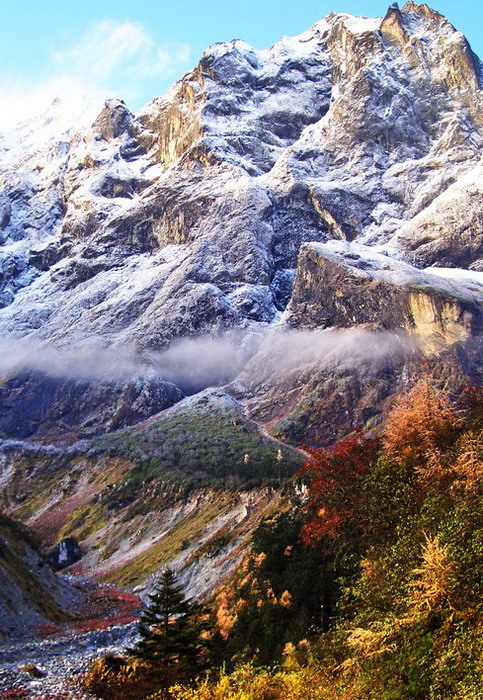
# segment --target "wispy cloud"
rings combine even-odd
[[[217,338],[206,336],[181,338],[175,341],[167,349],[158,351],[138,350],[133,347],[96,345],[94,337],[88,345],[61,348],[27,339],[4,338],[0,340],[0,379],[23,369],[41,371],[53,376],[100,380],[113,380],[130,377],[157,376],[184,386],[202,388],[210,385],[223,384],[240,374],[241,381],[273,382],[294,372],[300,372],[321,364],[358,366],[363,360],[378,364],[399,359],[418,350],[417,342],[411,337],[386,331],[367,331],[355,328],[306,330],[288,329],[266,329],[255,332],[249,329],[228,332]]]
[[[146,29],[138,23],[130,22],[120,22],[113,20],[102,20],[92,24],[78,42],[66,49],[55,54],[54,61],[62,70],[77,76],[82,80],[106,85],[111,82],[124,84],[127,77],[130,83],[129,89],[133,89],[134,81],[147,80],[157,77],[172,77],[187,64],[190,56],[190,48],[188,44],[173,42],[156,42]]]
[[[0,101],[2,108],[0,115],[0,129],[8,128],[47,109],[53,100],[57,97],[78,105],[82,96],[96,109],[100,109],[104,100],[110,97],[122,98],[131,106],[163,93],[172,81],[190,67],[190,46],[186,43],[163,40],[158,42],[140,23],[106,19],[92,23],[84,33],[69,45],[55,48],[43,73],[43,79],[32,80],[4,77],[0,82]]]

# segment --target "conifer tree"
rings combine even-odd
[[[134,648],[127,651],[130,655],[144,662],[169,682],[179,678],[188,678],[194,676],[201,668],[201,657],[205,644],[200,635],[206,627],[201,619],[203,610],[201,605],[185,599],[181,586],[177,584],[174,572],[168,568],[163,571],[152,595],[148,596],[150,602],[140,617],[139,630],[140,640]]]

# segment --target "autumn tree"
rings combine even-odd
[[[308,478],[309,494],[305,508],[308,512],[308,519],[302,530],[302,540],[308,545],[316,543],[325,538],[335,539],[341,527],[356,522],[356,512],[360,511],[363,505],[360,500],[361,482],[369,470],[372,461],[377,455],[378,441],[364,437],[360,432],[355,432],[341,440],[329,449],[314,449],[309,451],[309,458],[298,474]]]
[[[251,661],[263,665],[282,661],[286,643],[296,644],[316,629],[322,629],[327,625],[331,607],[332,570],[319,547],[305,547],[301,541],[300,534],[305,514],[297,509],[292,509],[273,514],[262,521],[253,534],[251,551],[237,575],[236,579],[218,595],[216,603],[216,617],[220,632],[225,641],[225,663],[229,669],[232,662]]]
[[[424,478],[433,478],[442,474],[445,468],[445,463],[450,455],[449,449],[456,437],[461,426],[461,416],[443,392],[434,391],[427,382],[422,382],[398,400],[387,418],[383,442],[385,454],[395,463],[404,463],[413,468]]]

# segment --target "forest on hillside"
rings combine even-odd
[[[140,698],[182,700],[444,700],[478,700],[483,686],[483,524],[481,519],[483,492],[483,390],[467,386],[455,397],[423,381],[410,392],[396,401],[378,437],[355,431],[329,449],[309,449],[309,458],[287,490],[286,508],[263,521],[255,533],[250,551],[237,573],[203,609],[195,605],[179,630],[190,639],[189,664],[179,649],[176,628],[176,613],[167,623],[174,642],[169,647],[156,619],[150,618],[153,654],[128,652],[124,658],[106,658],[96,661],[84,679],[84,686],[99,697],[120,700]]]

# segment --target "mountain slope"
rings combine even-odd
[[[242,501],[210,492],[254,478],[262,489],[279,476],[277,454],[295,466],[301,454],[274,439],[296,446],[328,444],[357,426],[373,430],[395,396],[426,373],[457,392],[468,377],[481,381],[482,353],[483,252],[481,178],[483,137],[482,66],[462,34],[428,6],[407,2],[401,10],[393,4],[384,18],[370,19],[332,13],[296,38],[286,37],[261,52],[238,40],[207,48],[196,68],[135,115],[120,100],[110,100],[93,120],[86,107],[74,124],[57,101],[43,117],[1,137],[0,168],[0,334],[2,477],[8,485],[5,504],[53,540],[74,533],[88,550],[85,565],[98,575],[141,586],[171,557],[195,591],[203,590],[195,569],[213,532],[208,521],[220,524],[219,571],[228,571],[253,520],[242,533],[235,522]],[[174,481],[199,491],[156,514],[158,491],[171,499]],[[134,517],[139,539],[136,555],[116,556]],[[170,528],[179,532],[165,551],[155,528]],[[219,497],[230,535],[210,507]],[[256,517],[263,511],[267,491],[254,494]],[[185,514],[197,520],[176,530]],[[204,546],[190,549],[194,532]]]
[[[76,606],[81,606],[85,602],[83,594],[69,585],[67,581],[56,576],[40,555],[39,544],[28,530],[9,518],[0,514],[0,570],[1,574],[0,601],[0,640],[4,640],[14,634],[29,637],[34,626],[38,627],[46,623],[56,623],[72,619],[72,614]]]

